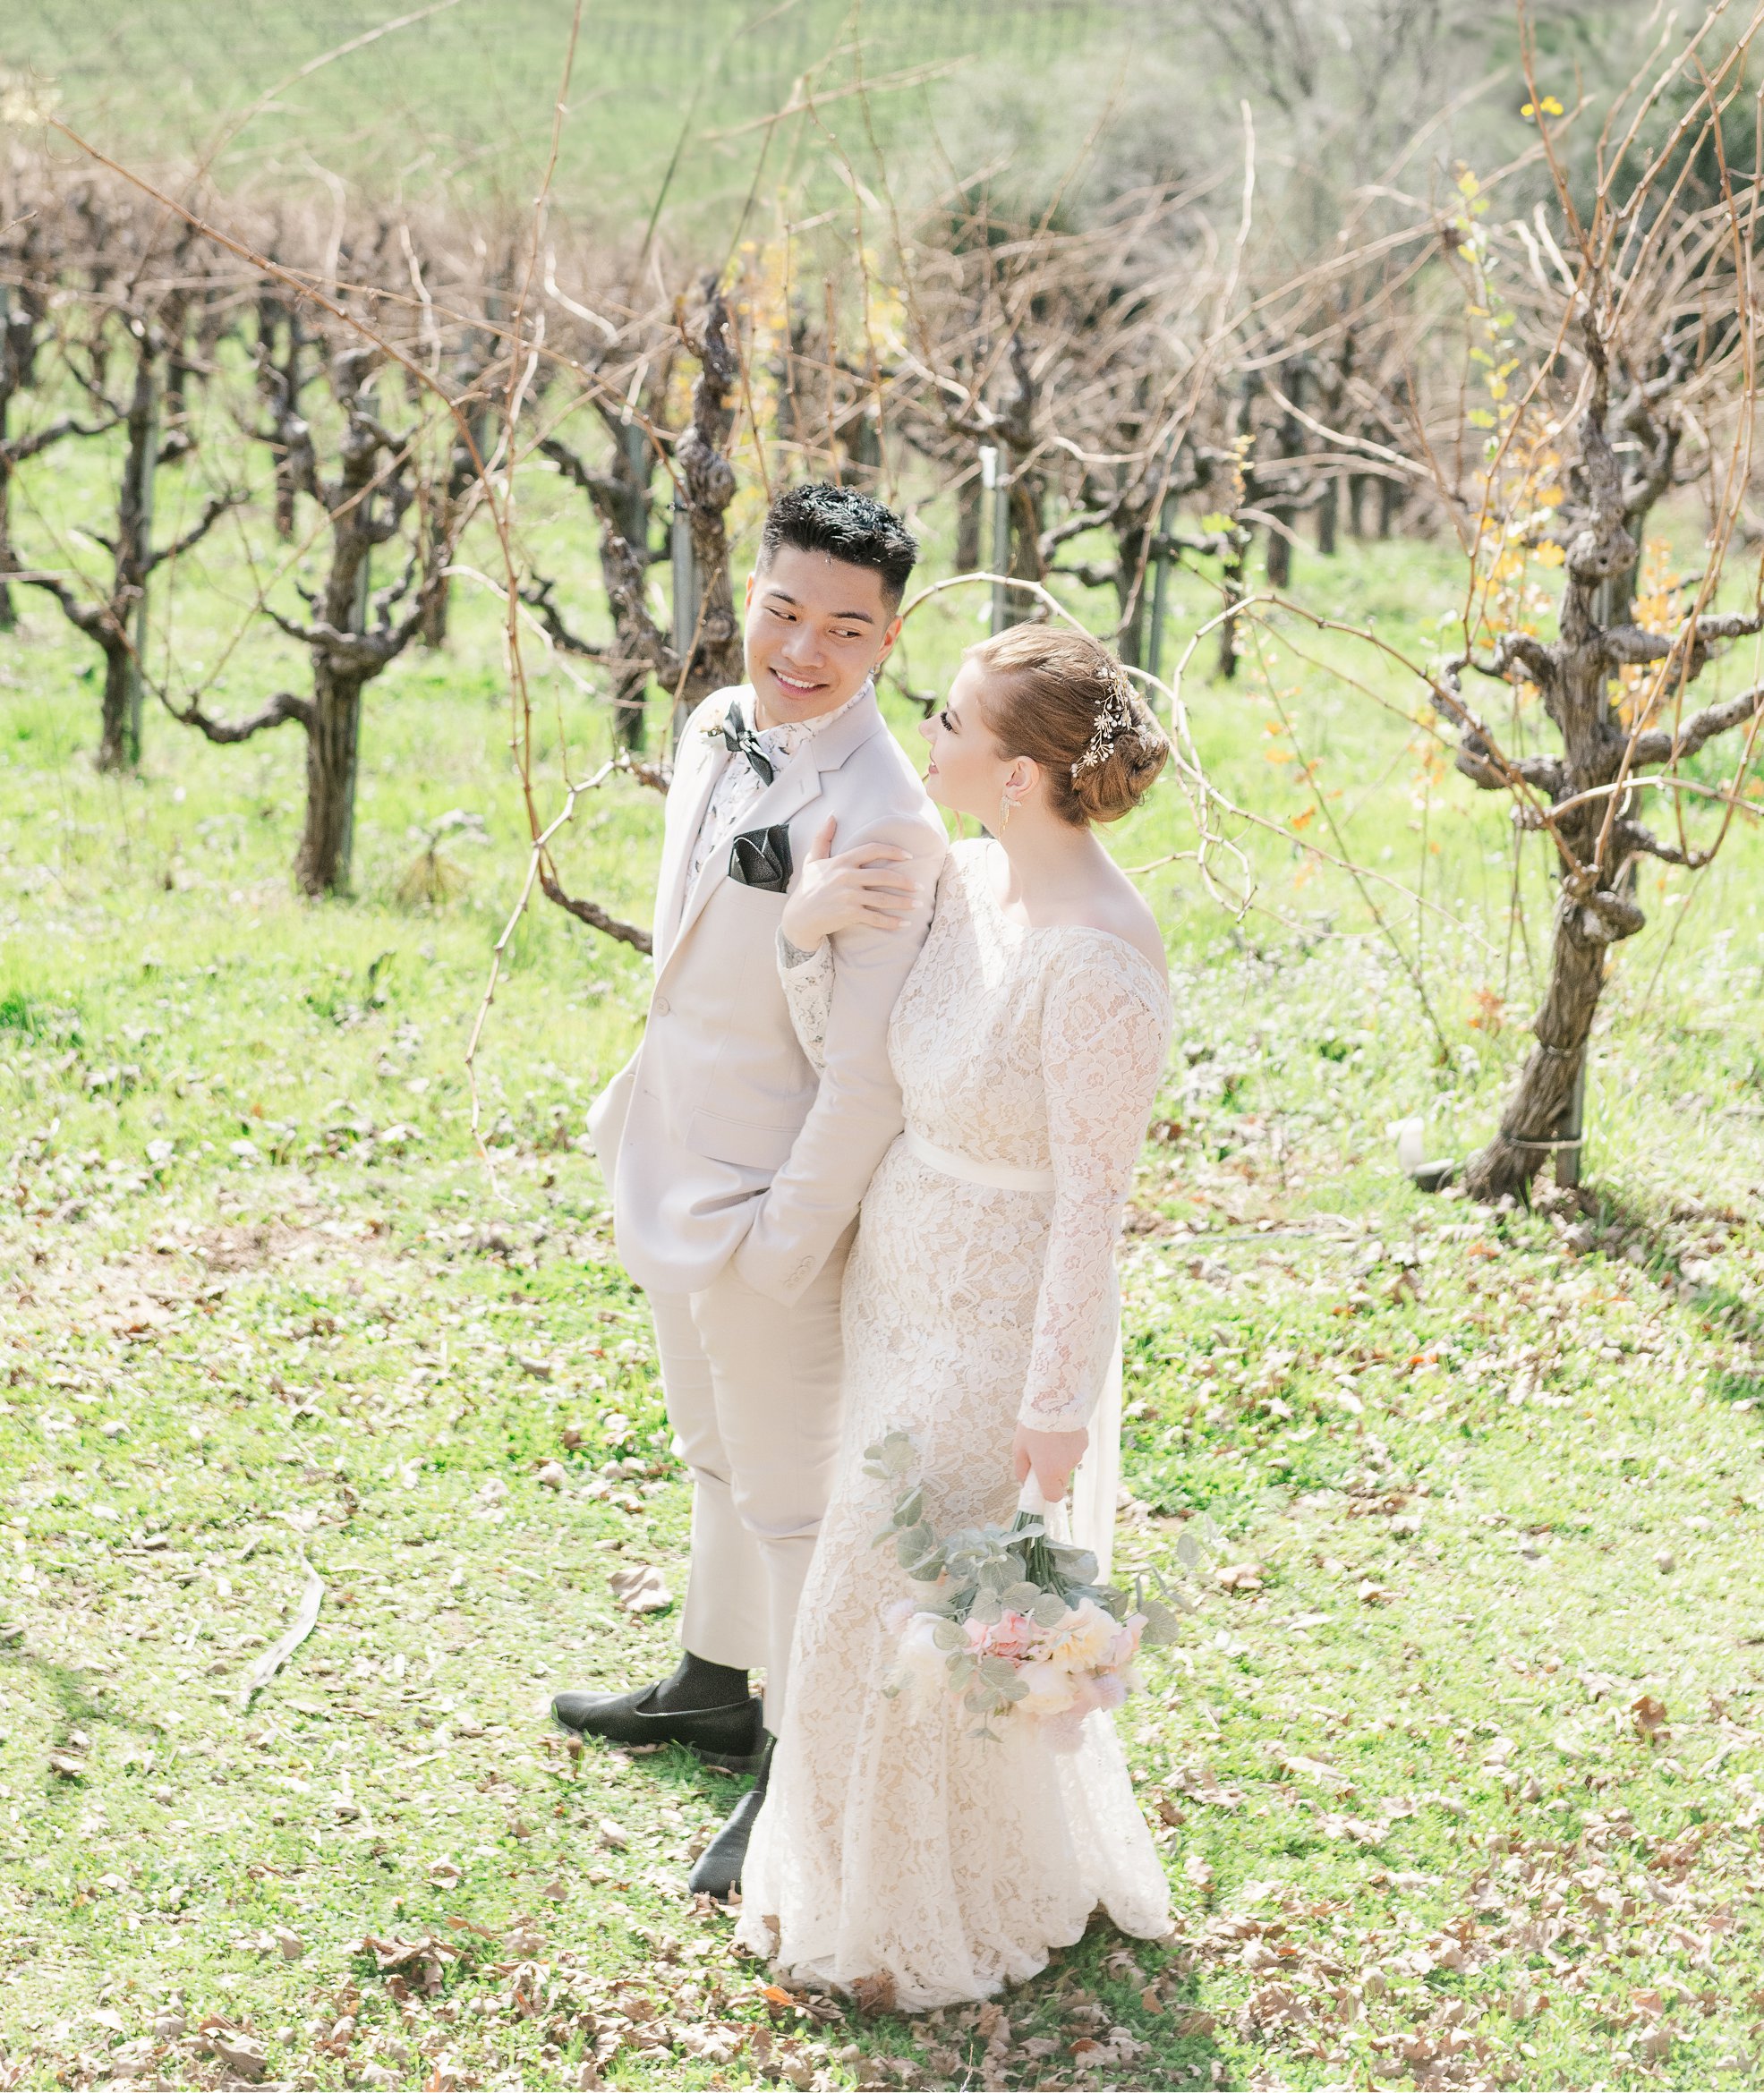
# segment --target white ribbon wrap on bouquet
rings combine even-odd
[[[1122,1363],[1118,1281],[1111,1275],[1113,1338],[1110,1363],[1089,1425],[1088,1448],[1072,1479],[1069,1537],[1064,1507],[1048,1508],[1032,1476],[1025,1486],[1022,1509],[1050,1511],[1049,1530],[1052,1538],[1070,1538],[1096,1557],[1100,1581],[1107,1581],[1112,1567],[1113,1532],[1120,1477],[1120,1440],[1122,1420]],[[909,1126],[902,1136],[906,1149],[927,1167],[962,1180],[1001,1189],[1051,1193],[1055,1187],[1052,1172],[1026,1170],[972,1158],[940,1147]]]
[[[1067,1503],[1063,1498],[1056,1502],[1050,1502],[1045,1497],[1035,1475],[1032,1471],[1022,1484],[1018,1502],[1018,1511],[1043,1517],[1048,1537],[1055,1542],[1070,1539]]]

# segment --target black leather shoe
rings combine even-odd
[[[727,1902],[738,1888],[753,1827],[765,1799],[765,1788],[757,1785],[744,1795],[690,1872],[688,1885],[692,1893],[707,1894],[720,1902]]]
[[[761,1765],[765,1743],[761,1701],[756,1696],[722,1708],[667,1711],[652,1706],[658,1688],[652,1685],[619,1695],[567,1691],[554,1697],[551,1713],[560,1726],[584,1736],[595,1736],[619,1746],[653,1746],[671,1742],[681,1744],[707,1764],[737,1773],[755,1773]]]

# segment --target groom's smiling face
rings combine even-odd
[[[769,726],[816,718],[836,710],[851,698],[887,656],[900,628],[896,607],[889,603],[877,570],[784,544],[747,580],[744,639],[747,675],[756,694],[759,726]]]

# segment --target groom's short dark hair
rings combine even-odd
[[[782,491],[771,504],[763,523],[758,565],[763,572],[780,547],[788,546],[876,571],[881,579],[884,599],[891,610],[899,607],[917,557],[918,543],[899,517],[882,504],[856,490],[822,482],[804,482]]]

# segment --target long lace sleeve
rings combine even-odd
[[[1113,1249],[1167,1050],[1172,1022],[1166,989],[1155,981],[1151,966],[1130,949],[1101,935],[1078,944],[1046,991],[1042,1024],[1042,1058],[1055,1193],[1044,1273],[1019,1422],[1035,1430],[1070,1432],[1087,1424],[1111,1365],[1118,1317]]]
[[[824,1071],[826,1037],[831,1005],[834,972],[831,940],[825,939],[809,953],[801,952],[779,930],[777,942],[778,966],[792,1024],[804,1053],[818,1074]]]

